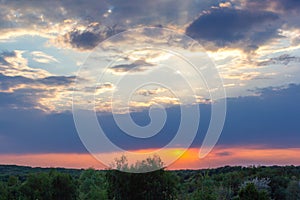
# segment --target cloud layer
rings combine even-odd
[[[300,94],[299,96],[300,85],[289,85],[288,87],[282,88],[268,88],[257,90],[258,96],[252,96],[228,99],[228,111],[225,125],[218,145],[226,147],[239,146],[258,146],[261,148],[295,148],[299,147],[300,137],[299,115],[300,109]],[[86,152],[78,137],[72,117],[72,113],[66,112],[54,114],[44,112],[40,110],[26,109],[11,109],[6,106],[7,102],[12,102],[17,101],[6,95],[6,99],[1,97],[1,113],[6,113],[0,117],[1,126],[0,129],[0,137],[3,144],[0,148],[0,153],[64,153],[68,152],[81,153]],[[168,117],[165,125],[159,134],[147,139],[142,139],[134,138],[122,132],[115,123],[112,116],[109,114],[99,113],[99,121],[108,138],[117,145],[122,148],[132,150],[163,147],[173,138],[177,131],[180,120],[180,111],[177,106],[167,109]],[[209,123],[210,113],[210,106],[207,104],[200,104],[201,118],[198,134],[192,146],[198,148],[201,144]],[[148,111],[144,111],[131,114],[136,123],[142,126],[149,123]],[[23,101],[27,100],[21,97],[16,100]],[[25,102],[16,102],[18,106]]]

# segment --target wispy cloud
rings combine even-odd
[[[258,62],[258,65],[261,66],[279,65],[285,65],[285,66],[292,62],[297,63],[299,63],[300,61],[300,57],[293,56],[286,54],[285,54],[275,57],[262,61]]]
[[[48,63],[55,62],[59,63],[59,61],[55,58],[54,57],[47,54],[43,52],[39,51],[34,51],[32,52],[31,53],[32,57],[33,55],[33,60],[40,63]]]

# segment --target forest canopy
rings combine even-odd
[[[54,199],[59,200],[71,200],[75,199],[84,200],[106,200],[110,199],[119,200],[172,200],[228,200],[232,199],[239,200],[266,200],[270,199],[279,200],[300,200],[300,167],[292,166],[253,166],[245,167],[237,166],[233,167],[229,166],[213,169],[187,170],[180,170],[170,171],[163,168],[158,170],[146,173],[129,173],[111,169],[105,170],[101,170],[89,169],[83,170],[56,168],[36,168],[8,165],[0,165],[0,200],[28,200],[37,199],[50,200]],[[140,168],[147,169],[151,162],[153,166],[158,166],[162,164],[160,159],[156,158],[151,158],[147,161],[142,161],[130,166],[124,157],[116,161],[118,169],[125,168]]]

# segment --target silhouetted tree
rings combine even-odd
[[[108,184],[108,193],[109,199],[122,200],[168,200],[176,198],[176,184],[177,178],[170,172],[164,170],[164,169],[160,169],[155,171],[144,173],[132,173],[124,172],[117,170],[109,170],[106,175]],[[152,169],[158,169],[162,164],[161,160],[157,157],[149,158],[143,161],[138,162],[133,165],[129,166],[125,157],[120,157],[122,158],[116,161],[117,169],[121,169],[127,171],[138,171],[142,172],[151,170]]]

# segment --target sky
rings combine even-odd
[[[170,169],[203,168],[230,165],[300,165],[300,104],[300,2],[296,0],[234,0],[228,1],[206,0],[144,0],[120,0],[12,1],[0,0],[0,164],[12,164],[47,167],[94,168],[104,169],[109,163],[127,152],[135,158],[148,152],[158,154]],[[204,158],[199,158],[199,149],[210,149]],[[93,130],[92,120],[97,121],[100,132]],[[214,146],[213,150],[204,145],[207,139]],[[103,138],[92,136],[103,133]],[[84,118],[89,115],[96,119]],[[213,120],[217,125],[211,126]]]

